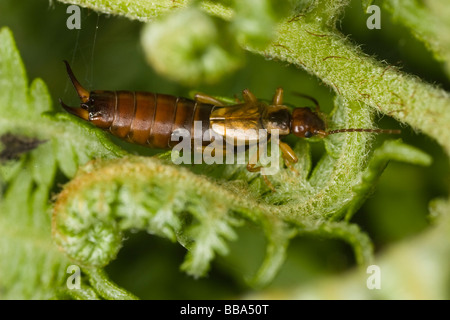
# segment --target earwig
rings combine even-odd
[[[67,106],[60,100],[62,107],[70,113],[93,124],[98,127],[109,131],[116,136],[133,143],[154,148],[169,149],[179,142],[171,140],[177,129],[185,129],[191,133],[191,138],[199,136],[204,137],[208,129],[234,142],[244,139],[252,139],[247,136],[234,135],[229,132],[240,132],[236,129],[252,129],[256,132],[261,129],[266,130],[269,137],[272,130],[278,130],[279,137],[291,134],[301,138],[310,138],[315,136],[323,138],[333,134],[348,132],[365,132],[395,134],[399,134],[401,130],[350,128],[327,130],[324,122],[319,115],[320,111],[319,104],[313,97],[298,94],[313,101],[316,107],[314,111],[307,107],[295,108],[291,111],[287,106],[283,105],[283,88],[277,89],[271,106],[259,100],[247,89],[243,91],[244,102],[233,105],[226,105],[221,101],[213,97],[200,93],[196,94],[194,100],[167,95],[147,92],[113,91],[94,90],[90,92],[83,88],[75,77],[67,61],[64,61],[70,78],[76,90],[81,101],[80,108]],[[288,144],[280,141],[279,146],[283,156],[288,166],[298,161],[294,152]],[[249,163],[246,168],[252,172],[258,172],[261,168]],[[194,121],[201,121],[201,125],[198,129],[194,125]],[[210,143],[211,139],[206,139],[201,142],[206,146]],[[252,137],[254,141],[258,141],[259,137]]]

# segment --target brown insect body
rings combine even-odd
[[[89,121],[98,127],[108,130],[114,135],[130,142],[151,147],[164,149],[172,147],[178,141],[171,141],[171,136],[176,129],[182,128],[191,132],[191,136],[194,137],[193,126],[194,121],[202,121],[202,133],[209,129],[209,119],[212,107],[189,99],[179,98],[169,95],[146,92],[116,91],[93,91],[90,95],[90,100],[86,104],[89,111]],[[113,112],[107,110],[114,106]]]
[[[70,77],[82,102],[81,108],[70,107],[60,101],[65,110],[103,129],[108,130],[114,135],[130,142],[154,148],[168,149],[179,141],[171,141],[171,136],[176,129],[182,128],[191,132],[191,137],[194,137],[193,127],[194,121],[202,121],[202,134],[209,129],[210,117],[213,106],[188,99],[175,97],[170,95],[145,92],[119,91],[109,91],[97,90],[89,92],[84,89],[75,78],[69,64],[65,62]]]
[[[278,88],[271,105],[261,102],[248,90],[243,91],[244,102],[234,105],[226,105],[219,100],[204,94],[197,94],[194,100],[167,95],[145,92],[117,91],[104,91],[98,90],[90,92],[83,88],[76,79],[68,63],[65,61],[68,74],[82,102],[80,108],[69,107],[60,100],[61,105],[69,112],[103,129],[108,130],[114,135],[130,142],[155,148],[168,149],[177,144],[178,140],[173,141],[172,136],[177,134],[177,129],[186,129],[192,139],[201,135],[204,147],[210,143],[211,136],[205,138],[205,134],[209,128],[216,134],[224,137],[225,141],[234,145],[245,140],[246,145],[258,142],[261,138],[259,130],[263,129],[270,136],[272,130],[277,129],[280,136],[284,136],[291,133],[302,138],[309,138],[314,136],[325,137],[331,134],[346,132],[400,133],[399,130],[365,129],[355,128],[341,129],[326,131],[325,124],[319,115],[319,105],[315,99],[305,96],[316,104],[315,112],[309,108],[295,108],[291,112],[287,106],[283,105],[283,90]],[[280,141],[279,145],[287,164],[297,162],[297,158],[291,148],[287,144]],[[246,167],[251,171],[259,171],[260,167],[250,164]],[[200,127],[194,125],[195,121],[201,121]],[[247,135],[248,131],[252,131],[253,135]],[[246,135],[242,134],[242,130],[246,130]]]
[[[214,134],[224,137],[227,142],[236,145],[237,143],[252,144],[257,143],[260,139],[267,138],[266,136],[271,134],[271,130],[275,129],[279,130],[279,136],[290,134],[290,126],[291,118],[289,110],[285,107],[270,107],[266,104],[256,100],[254,101],[245,101],[244,103],[228,106],[216,106],[220,102],[216,102],[210,117],[210,127]],[[196,99],[204,99],[197,94]],[[248,92],[244,92],[244,97],[248,96]]]

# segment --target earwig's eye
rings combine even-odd
[[[87,104],[83,103],[81,105],[82,110],[83,109],[89,111],[89,106]]]
[[[309,138],[313,136],[313,135],[310,131],[306,131],[304,134],[305,139],[306,138]]]

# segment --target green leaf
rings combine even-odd
[[[229,30],[221,26],[223,22],[217,18],[211,17],[198,8],[190,7],[179,11],[146,25],[143,31],[141,41],[148,61],[158,72],[167,77],[186,84],[195,85],[201,83],[215,83],[224,76],[234,71],[243,63],[243,52],[233,41]]]
[[[0,292],[1,298],[14,299],[43,299],[55,296],[64,289],[67,276],[66,267],[72,263],[54,245],[51,238],[50,203],[51,192],[55,186],[55,175],[60,170],[68,179],[74,174],[79,165],[94,157],[113,157],[124,153],[116,147],[112,146],[116,153],[110,152],[97,138],[81,128],[70,118],[59,120],[52,116],[53,108],[45,85],[41,79],[34,80],[29,89],[25,71],[10,30],[3,28],[0,32],[0,85],[2,89],[0,96],[0,136],[8,135],[12,138],[1,147],[5,150],[18,147],[11,145],[11,139],[16,139],[16,144],[24,144],[28,141],[36,139],[43,141],[31,150],[17,154],[18,159],[7,160],[0,162],[0,179],[2,195],[0,203]]]
[[[422,41],[433,54],[437,60],[445,63],[445,69],[449,78],[450,76],[450,37],[448,36],[450,29],[450,23],[448,17],[450,14],[450,8],[447,1],[443,0],[432,0],[420,1],[416,0],[404,2],[405,1],[392,0],[394,1],[383,1],[383,7],[391,12],[393,20],[407,27],[410,31],[418,40]]]
[[[131,229],[143,229],[153,234],[176,240],[189,250],[182,269],[195,276],[205,275],[211,261],[217,253],[222,255],[227,253],[226,241],[235,239],[233,228],[246,221],[230,213],[235,212],[258,224],[262,225],[272,246],[277,246],[277,253],[270,247],[266,264],[273,264],[272,255],[278,255],[287,245],[285,238],[289,233],[281,232],[286,227],[281,221],[266,211],[261,211],[256,207],[251,209],[250,205],[262,206],[249,198],[247,201],[209,181],[204,177],[193,174],[184,169],[165,164],[153,158],[129,157],[116,160],[97,161],[88,165],[67,185],[59,196],[55,206],[54,235],[56,242],[75,260],[87,267],[102,267],[114,259],[119,249],[123,231]],[[269,278],[263,271],[262,280],[269,281],[274,274],[272,270]],[[96,172],[95,178],[91,173]]]
[[[392,246],[379,255],[373,263],[378,271],[362,270],[354,270],[345,274],[328,278],[309,284],[301,285],[281,291],[268,289],[247,295],[246,299],[365,299],[390,300],[449,299],[449,285],[447,279],[450,262],[448,258],[450,254],[450,204],[448,200],[439,199],[432,202],[430,206],[431,213],[436,219],[435,224],[423,233],[412,239],[406,239]],[[370,289],[369,285],[374,276],[379,276],[379,287]]]

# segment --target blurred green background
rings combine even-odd
[[[301,70],[281,62],[267,60],[262,57],[247,53],[245,66],[216,84],[192,87],[182,86],[156,74],[146,62],[140,43],[140,32],[143,24],[123,18],[98,14],[82,8],[81,30],[70,30],[66,28],[67,5],[46,0],[0,0],[0,27],[7,26],[12,30],[30,80],[40,76],[47,84],[55,106],[60,96],[68,105],[78,105],[78,99],[67,77],[62,60],[68,60],[82,84],[88,89],[143,90],[188,97],[191,91],[201,91],[213,95],[232,97],[248,87],[261,99],[270,99],[278,86],[284,87],[286,94],[286,102],[301,107],[309,102],[291,94],[298,91],[316,97],[324,111],[330,111],[333,103],[333,93],[316,78]],[[230,255],[215,259],[208,277],[196,280],[178,270],[186,251],[178,245],[143,233],[130,233],[117,259],[106,268],[113,280],[141,298],[162,299],[232,298],[248,291],[242,275],[254,273],[264,254],[264,237],[258,229],[247,226],[239,230],[239,239],[231,244]],[[421,232],[429,225],[427,205],[431,199],[448,195],[450,171],[448,161],[441,148],[431,139],[397,123],[384,115],[378,119],[380,128],[402,128],[404,141],[421,149],[433,156],[434,163],[428,169],[401,163],[390,163],[377,186],[377,190],[354,217],[354,221],[373,238],[376,251]],[[362,47],[363,51],[450,91],[450,82],[443,72],[442,67],[422,45],[412,37],[407,29],[392,23],[388,13],[382,10],[381,30],[366,29],[366,16],[359,0],[355,0],[347,9],[340,25],[341,31]],[[293,240],[289,247],[287,261],[271,286],[275,288],[309,283],[326,275],[339,274],[355,265],[351,248],[342,242],[301,237]],[[134,152],[153,153],[138,147]],[[377,136],[377,143],[391,137]],[[316,152],[321,152],[321,146],[315,146]],[[123,143],[124,148],[133,148]]]

